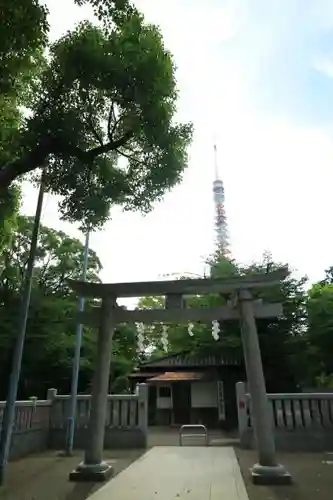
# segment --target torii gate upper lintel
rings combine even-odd
[[[206,278],[175,280],[159,281],[112,283],[101,283],[72,280],[68,280],[71,287],[82,297],[100,298],[111,297],[124,298],[150,296],[185,295],[192,295],[210,293],[231,293],[241,289],[260,289],[277,285],[289,275],[289,269],[284,267],[266,274],[258,273],[248,276],[239,276],[228,278]]]
[[[111,352],[112,334],[117,324],[126,322],[130,323],[178,322],[220,319],[239,319],[240,321],[245,363],[250,390],[255,431],[258,447],[258,463],[253,467],[252,474],[256,483],[278,483],[290,481],[290,476],[282,465],[277,465],[273,430],[268,405],[255,317],[277,317],[283,313],[281,304],[263,304],[253,299],[251,291],[279,285],[289,274],[288,268],[281,268],[270,273],[228,278],[211,278],[142,282],[104,284],[69,280],[70,285],[81,297],[102,298],[101,306],[87,314],[83,313],[79,316],[80,323],[88,323],[99,327],[95,377],[93,383],[89,426],[90,430],[84,461],[77,469],[76,474],[86,476],[92,481],[95,474],[108,476],[109,466],[103,462],[103,446]],[[202,308],[185,308],[184,297],[188,295],[202,295],[207,293],[231,294],[234,299],[231,303],[224,307],[210,309]],[[117,298],[130,297],[159,296],[166,296],[166,308],[153,310],[125,310],[117,306]]]

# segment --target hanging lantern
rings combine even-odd
[[[139,323],[136,325],[137,331],[137,352],[139,353],[143,351],[144,349],[144,334],[145,328],[143,323]]]
[[[191,338],[192,337],[194,336],[194,332],[193,331],[194,325],[193,323],[189,323],[188,326],[188,334]]]
[[[212,336],[215,341],[218,341],[219,339],[220,328],[219,323],[217,320],[213,320],[212,323]]]
[[[168,351],[169,344],[168,337],[168,326],[166,325],[162,325],[162,331],[161,340],[164,351]]]

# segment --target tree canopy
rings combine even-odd
[[[70,290],[67,284],[69,278],[80,279],[82,274],[83,246],[79,240],[70,237],[64,233],[42,225],[40,231],[38,250],[36,260],[23,359],[19,397],[37,396],[44,397],[46,390],[51,387],[55,387],[61,392],[69,392],[74,351],[76,327],[75,316],[77,308],[77,298]],[[10,372],[11,354],[17,332],[17,312],[19,305],[22,284],[29,250],[33,221],[31,217],[18,216],[18,224],[13,236],[10,248],[0,258],[0,399],[5,397],[8,377]],[[110,390],[124,390],[127,386],[126,375],[132,371],[136,358],[135,330],[126,326],[120,326],[114,336],[112,368]],[[96,330],[84,326],[79,389],[84,392],[92,381],[96,341]],[[87,276],[90,281],[98,281],[102,265],[94,250],[89,250]],[[86,307],[92,306],[88,300]]]
[[[24,116],[22,106],[30,106],[35,77],[40,73],[42,65],[43,51],[46,46],[48,32],[47,9],[36,0],[5,0],[1,2],[0,15],[1,32],[0,37],[0,169],[15,159],[17,143],[24,125]],[[0,251],[9,245],[12,232],[15,228],[20,202],[20,188],[18,182],[14,182],[6,189],[0,189]]]
[[[332,358],[333,340],[333,266],[325,271],[325,278],[311,287],[308,294],[307,310],[308,318],[308,327],[305,338],[308,353],[309,379],[317,385],[333,387],[333,362]]]
[[[257,325],[265,373],[268,389],[272,392],[286,391],[296,388],[297,381],[304,375],[300,372],[298,377],[293,376],[297,365],[295,357],[296,351],[296,344],[295,339],[303,334],[305,322],[305,308],[307,297],[304,287],[306,278],[298,280],[290,276],[282,284],[281,290],[278,288],[263,292],[260,296],[265,300],[274,302],[281,301],[285,312],[281,318],[257,320]],[[217,342],[213,339],[211,325],[200,322],[193,325],[193,336],[189,335],[187,325],[169,324],[169,352],[187,351],[199,355],[206,355],[220,353],[224,355],[228,354],[241,360],[243,356],[239,324],[234,321],[222,321],[220,325],[220,338]],[[269,256],[265,256],[262,261],[243,268],[234,261],[215,255],[210,261],[211,277],[227,277],[233,275],[246,275],[259,272],[266,273],[268,268],[272,270],[282,267],[280,263],[274,263]],[[209,294],[202,296],[187,297],[187,307],[218,307],[225,304],[226,298],[213,294]],[[151,345],[152,356],[160,355],[162,351],[161,334],[161,328],[146,326],[145,331],[145,345]],[[139,303],[139,307],[148,308],[163,307],[163,303],[159,297],[142,299]]]
[[[192,135],[192,124],[176,122],[178,95],[173,57],[164,45],[163,37],[158,27],[148,23],[132,3],[125,0],[76,0],[78,6],[89,2],[93,7],[97,22],[81,22],[52,45],[48,39],[48,10],[37,0],[7,1],[1,6],[0,115],[0,276],[1,378],[0,389],[3,393],[10,368],[8,363],[16,332],[16,314],[27,262],[33,219],[19,215],[21,179],[39,180],[41,170],[46,191],[60,196],[59,208],[63,218],[96,228],[105,222],[113,205],[118,204],[126,210],[150,211],[153,203],[180,181],[187,164],[187,151]],[[67,278],[81,278],[83,249],[81,242],[42,225],[36,257],[20,394],[39,393],[49,384],[68,391],[74,343],[75,327],[73,318],[78,303],[67,286]],[[112,387],[126,388],[125,375],[136,360],[135,330],[121,324],[114,336],[114,361],[112,365]],[[84,332],[82,388],[90,378],[95,342],[95,333],[85,327]],[[98,280],[101,264],[96,254],[90,250],[87,279]]]
[[[16,94],[18,97],[24,90],[24,84],[28,81],[27,76],[31,75],[30,71],[34,69],[36,55],[46,46],[48,33],[47,10],[38,0],[3,0],[1,3],[0,18],[1,29],[0,38],[0,96],[6,96]]]
[[[99,26],[86,21],[81,23],[49,47],[49,57],[41,65],[41,69],[30,84],[29,116],[22,121],[20,127],[11,132],[2,144],[6,154],[0,158],[0,182],[1,196],[6,197],[6,191],[14,181],[39,168],[45,170],[45,183],[47,191],[61,196],[60,209],[64,218],[96,225],[103,224],[109,215],[111,205],[118,204],[129,210],[150,211],[153,202],[160,199],[166,191],[178,183],[187,164],[187,151],[192,135],[192,125],[177,123],[175,117],[178,97],[173,57],[165,47],[159,27],[146,23],[142,14],[127,1],[91,1],[100,22]],[[47,29],[43,18],[35,21],[39,28],[35,46]]]
[[[48,387],[54,386],[61,392],[69,392],[75,341],[77,298],[67,286],[67,278],[80,279],[82,271],[83,245],[79,240],[70,237],[63,232],[42,225],[37,252],[22,369],[19,397],[38,396],[43,398]],[[330,354],[332,346],[333,291],[332,268],[323,280],[313,285],[307,293],[305,278],[297,279],[291,275],[282,283],[282,287],[266,291],[260,295],[265,301],[282,301],[284,312],[282,318],[257,320],[257,324],[267,386],[270,392],[290,392],[300,386],[332,387],[333,367]],[[9,247],[0,256],[0,397],[4,398],[10,369],[9,363],[17,328],[17,313],[28,254],[33,221],[31,217],[19,216]],[[137,353],[136,329],[129,325],[119,325],[113,339],[110,385],[110,391],[121,392],[129,389],[128,376],[141,360],[165,354],[161,339],[162,325],[145,326],[145,351]],[[193,337],[188,334],[188,325],[169,324],[169,353],[187,351],[200,356],[220,353],[242,358],[242,347],[239,326],[236,321],[222,321],[220,325],[220,338],[217,342],[212,338],[211,325],[200,322],[193,324]],[[266,255],[260,262],[245,267],[216,255],[211,262],[211,275],[217,277],[265,272],[281,266]],[[96,343],[96,330],[84,326],[79,391],[87,391],[92,380]],[[212,294],[211,295],[187,297],[188,307],[214,307],[223,305],[227,298]],[[90,282],[100,280],[101,263],[96,253],[90,249],[87,275]],[[150,297],[141,300],[138,306],[148,308],[164,307],[164,298]],[[92,302],[86,301],[86,307],[91,308]]]

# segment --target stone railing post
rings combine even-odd
[[[29,399],[32,403],[33,412],[34,411],[36,410],[38,398],[36,396],[33,396],[29,397]]]
[[[138,384],[138,424],[139,428],[143,431],[147,439],[148,429],[148,385],[144,383]]]
[[[38,398],[34,396],[29,397],[29,399],[32,403],[32,406],[30,414],[30,423],[29,421],[30,429],[33,425],[34,415],[36,411],[37,407],[37,402]]]
[[[57,389],[53,388],[49,388],[51,389],[48,389],[46,399],[49,401],[53,402],[54,398],[55,399],[57,395]]]
[[[48,400],[50,404],[49,407],[49,415],[48,417],[49,421],[48,426],[49,424],[49,431],[51,430],[52,424],[54,418],[54,414],[53,413],[55,408],[54,406],[54,402],[57,396],[57,389],[53,388],[51,388],[47,390],[46,400],[47,399]]]
[[[238,424],[239,436],[241,447],[244,443],[245,434],[248,428],[247,400],[246,397],[245,382],[237,382],[236,387],[237,408],[238,420]]]

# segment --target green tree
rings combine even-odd
[[[13,233],[17,226],[17,217],[19,209],[20,203],[20,189],[18,185],[12,185],[6,192],[4,197],[0,197],[0,251],[4,251],[10,245]]]
[[[306,312],[307,294],[305,288],[307,281],[306,276],[298,279],[293,276],[290,266],[275,262],[267,254],[260,263],[255,263],[240,271],[245,274],[260,272],[265,273],[276,270],[280,267],[289,267],[290,275],[279,286],[262,290],[257,296],[268,302],[281,302],[283,307],[283,314],[280,318],[256,319],[267,386],[271,392],[289,392],[297,387],[306,378],[306,364],[300,362],[303,358],[305,335],[307,324]]]
[[[309,374],[308,383],[312,385],[321,385],[319,386],[331,385],[330,381],[333,376],[333,362],[332,358],[333,342],[333,295],[332,268],[326,271],[326,276],[324,280],[313,285],[309,291],[309,296],[307,304],[308,324],[308,329],[306,337],[306,351],[308,360]]]
[[[83,244],[77,239],[68,237],[64,232],[40,225],[39,242],[34,266],[33,287],[46,295],[54,294],[63,297],[71,294],[67,281],[69,279],[81,279],[83,260]],[[19,216],[16,228],[12,237],[12,244],[2,255],[0,259],[1,268],[0,285],[2,300],[6,300],[6,295],[14,293],[20,293],[25,273],[30,247],[31,236],[34,222],[34,217]],[[88,258],[87,281],[99,281],[99,273],[102,267],[101,263],[95,252],[90,248]]]
[[[23,82],[27,80],[27,76],[34,67],[35,63],[35,56],[46,46],[48,30],[47,15],[47,9],[37,0],[2,0],[0,12],[0,23],[1,27],[0,40],[0,96],[18,94],[23,90]]]
[[[70,378],[75,338],[77,299],[70,290],[67,282],[69,278],[80,279],[82,272],[83,246],[79,240],[68,237],[65,233],[41,226],[33,280],[33,284],[22,370],[22,381],[20,391],[25,393],[37,392],[39,396],[47,386],[54,385],[57,380],[59,389],[64,386],[66,380],[67,391]],[[13,347],[17,329],[17,312],[21,296],[21,292],[29,251],[33,221],[32,217],[19,216],[17,227],[14,232],[11,245],[1,256],[0,285],[0,321],[1,335],[0,340],[1,392],[5,391],[11,358],[10,354]],[[91,363],[96,334],[85,327],[83,349],[91,354],[83,357],[83,384],[91,375]],[[90,250],[88,262],[88,279],[92,281],[100,280],[98,276],[102,266],[95,252]]]
[[[136,329],[131,325],[119,325],[116,330],[113,337],[110,377],[109,391],[113,393],[117,393],[128,392],[130,388],[129,385],[129,380],[128,376],[132,373],[137,361],[137,352]]]
[[[68,287],[67,279],[81,279],[84,249],[81,241],[70,237],[64,233],[42,225],[40,231],[27,328],[19,394],[20,398],[35,395],[43,398],[48,387],[56,387],[60,392],[69,393],[75,342],[77,298]],[[17,313],[29,249],[33,222],[33,218],[20,216],[12,240],[11,248],[1,255],[0,292],[0,397],[5,398],[8,376],[10,371],[11,354],[17,330]],[[110,390],[115,392],[128,390],[128,375],[132,371],[136,361],[136,330],[126,325],[119,325],[113,339],[110,385]],[[79,391],[85,391],[91,382],[93,375],[97,330],[84,325],[79,384]],[[102,268],[100,260],[94,251],[89,250],[87,277],[88,281],[99,281],[99,274]],[[93,301],[86,301],[86,310],[93,306]]]
[[[15,160],[17,155],[17,142],[25,122],[22,106],[30,106],[33,87],[34,82],[42,67],[43,57],[43,50],[46,46],[48,29],[47,18],[47,10],[36,0],[2,0],[0,10],[0,23],[1,27],[0,40],[0,167]],[[7,189],[2,191],[0,198],[0,250],[7,247],[10,243],[11,235],[15,227],[20,201],[20,192],[19,185],[16,181]]]
[[[153,202],[160,199],[164,193],[180,181],[187,162],[187,150],[192,134],[192,125],[175,123],[177,96],[174,61],[164,45],[162,35],[156,26],[146,23],[142,15],[130,4],[121,1],[91,2],[98,10],[98,16],[103,22],[101,28],[85,21],[50,47],[50,59],[34,86],[34,100],[31,106],[31,114],[21,127],[19,134],[10,139],[10,153],[5,161],[0,159],[0,186],[3,196],[13,181],[38,168],[47,169],[46,190],[61,196],[60,209],[66,219],[101,225],[108,217],[110,206],[118,204],[129,210],[150,211]]]
[[[259,297],[268,302],[274,302],[281,301],[284,309],[283,317],[274,319],[257,319],[257,325],[266,379],[268,390],[272,392],[289,391],[296,387],[298,380],[303,380],[305,374],[299,365],[298,348],[303,340],[306,323],[306,302],[307,298],[304,286],[306,282],[305,278],[298,280],[289,275],[280,288],[273,289],[260,293]],[[184,350],[200,355],[223,353],[238,358],[243,356],[240,331],[238,322],[232,321],[222,321],[220,325],[220,338],[218,342],[212,338],[211,325],[199,322],[194,325],[192,338],[188,333],[188,325],[170,324],[169,333],[169,349],[171,353]],[[225,277],[239,275],[247,275],[260,272],[265,273],[281,267],[280,263],[275,263],[266,255],[261,262],[244,267],[240,266],[234,261],[215,255],[210,262],[211,276],[216,277]],[[209,294],[202,296],[187,297],[187,307],[220,307],[226,304],[227,297],[214,294]],[[161,351],[161,329],[157,324],[154,328],[147,326],[145,330],[146,336],[146,343],[151,345],[152,355],[159,355]],[[164,306],[159,298],[144,298],[139,303],[139,307],[155,308]]]

